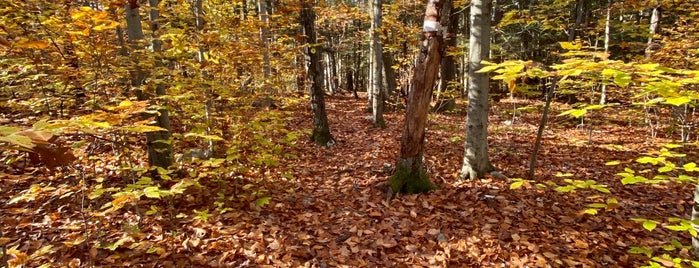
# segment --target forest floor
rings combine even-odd
[[[689,234],[658,228],[649,232],[631,218],[664,219],[668,217],[688,218],[691,210],[692,186],[676,184],[648,184],[622,185],[618,173],[628,166],[638,170],[643,166],[633,161],[648,151],[657,150],[665,140],[659,139],[650,141],[642,118],[626,107],[613,107],[585,118],[586,125],[580,126],[580,121],[556,116],[566,105],[556,104],[543,138],[534,181],[516,189],[509,188],[513,182],[490,177],[469,181],[458,180],[463,154],[464,113],[430,114],[426,139],[425,161],[428,174],[439,189],[426,194],[398,196],[388,202],[380,187],[389,178],[399,152],[403,121],[403,111],[386,113],[387,129],[372,129],[365,110],[366,100],[340,96],[326,98],[330,126],[337,143],[327,148],[315,146],[302,137],[292,146],[281,148],[283,154],[296,156],[281,159],[279,165],[217,175],[219,179],[201,183],[206,187],[191,189],[167,203],[165,199],[150,199],[107,215],[96,214],[99,198],[92,200],[80,198],[80,178],[45,174],[36,166],[29,177],[9,170],[1,173],[0,198],[2,221],[1,244],[7,248],[10,261],[32,267],[39,265],[161,267],[593,267],[603,266],[636,267],[648,264],[649,258],[642,254],[630,254],[629,249],[636,246],[651,246],[655,257],[667,252],[658,248],[675,238],[684,245],[690,244]],[[504,99],[490,108],[489,149],[491,162],[510,178],[525,178],[543,102]],[[313,122],[306,104],[277,108],[290,111],[292,116],[286,124],[289,129],[308,132]],[[594,181],[607,187],[609,193],[588,188],[565,192],[555,190],[556,186],[570,185],[565,179]],[[59,194],[41,195],[18,202],[8,201],[25,193],[35,184],[50,186]],[[590,203],[607,203],[612,198],[619,202],[593,215],[584,213]],[[673,252],[674,256],[689,257],[687,248]],[[99,173],[117,167],[101,166],[93,171]],[[267,204],[256,203],[262,195],[270,197]],[[78,190],[65,190],[58,185],[68,185]],[[620,161],[621,165],[604,165],[611,161]],[[231,209],[220,210],[221,202]],[[235,137],[223,137],[234,143]]]

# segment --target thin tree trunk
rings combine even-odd
[[[212,128],[213,122],[212,117],[214,102],[213,91],[210,86],[205,86],[205,113],[206,135],[212,135]],[[206,22],[204,18],[203,0],[195,0],[194,6],[195,12],[195,22],[196,28],[199,34],[203,34],[203,30]],[[199,50],[197,53],[197,61],[199,62],[201,71],[201,79],[204,81],[209,81],[210,75],[207,71],[203,71],[206,65],[204,54],[208,52],[204,44],[200,44]],[[207,139],[207,148],[205,152],[204,158],[208,158],[212,156],[215,148],[215,141],[212,139]]]
[[[608,4],[605,23],[604,49],[605,60],[609,60],[609,44],[611,37],[611,33],[610,22],[611,16],[612,0],[608,0]],[[599,104],[604,105],[606,102],[606,88],[607,86],[604,82],[601,87],[601,92]]]
[[[149,164],[155,166],[166,168],[172,164],[172,148],[168,141],[170,137],[170,126],[168,112],[166,109],[162,108],[156,118],[156,125],[165,129],[167,131],[151,132],[146,134]],[[127,28],[127,34],[131,43],[132,49],[136,49],[139,44],[145,37],[143,33],[141,19],[138,9],[139,7],[136,0],[131,0],[125,5]],[[132,74],[132,86],[137,89],[136,93],[138,100],[150,100],[149,94],[142,92],[140,89],[147,74],[138,67]],[[151,29],[155,32],[158,28],[158,12],[157,8],[158,0],[149,0],[149,4],[154,7],[149,14],[151,21]],[[153,38],[152,46],[155,54],[161,50],[161,42],[157,38]],[[161,84],[157,84],[155,92],[157,96],[165,95],[165,87]],[[137,54],[130,54],[135,65],[138,66]],[[156,59],[156,66],[162,66],[162,62]]]
[[[426,7],[423,29],[423,34],[418,57],[412,80],[412,87],[408,94],[407,105],[401,147],[400,156],[397,162],[395,173],[389,181],[390,190],[389,197],[394,193],[417,193],[429,191],[437,187],[429,179],[423,167],[423,158],[425,135],[425,129],[432,92],[438,76],[443,40],[441,34],[438,30],[443,2],[439,0],[429,0]]]
[[[397,91],[396,73],[393,68],[394,62],[393,53],[387,49],[383,49],[383,55],[382,53],[384,75],[386,83],[386,87],[384,91],[384,104],[387,98],[389,101],[394,96],[396,89]]]
[[[660,29],[661,12],[661,8],[660,4],[656,1],[656,5],[653,9],[651,13],[650,25],[649,30],[649,36],[647,44],[646,53],[646,58],[651,58],[653,51],[654,51],[660,48],[660,45],[653,42],[655,35],[659,33]]]
[[[583,18],[584,14],[584,10],[585,0],[578,0],[576,3],[576,19],[574,23],[569,31],[569,34],[568,41],[571,42],[575,40],[576,33],[582,23]]]
[[[446,26],[443,30],[443,35],[445,39],[446,50],[456,47],[456,36],[458,25],[458,17],[454,12],[451,1],[445,2],[443,12],[450,15],[448,16],[443,16],[441,24]],[[440,98],[440,94],[444,92],[448,89],[450,83],[454,81],[456,76],[456,63],[453,55],[448,55],[445,51],[440,68],[440,81],[437,98],[438,99]]]
[[[259,18],[263,26],[260,29],[260,39],[263,46],[263,61],[262,72],[264,80],[264,84],[267,85],[269,79],[271,74],[271,68],[269,52],[269,41],[270,35],[268,13],[266,0],[258,0],[258,4]]]
[[[695,223],[699,220],[699,184],[697,184],[694,191],[693,206],[691,214],[691,219],[694,230],[699,231],[699,224]],[[693,235],[692,240],[692,252],[695,258],[699,260],[699,237]]]
[[[382,72],[383,63],[381,39],[380,35],[381,23],[381,10],[382,0],[372,0],[371,10],[372,8],[371,38],[372,51],[371,74],[371,95],[372,93],[371,103],[373,119],[373,127],[385,128],[386,126],[383,116],[383,111],[384,105],[382,87],[383,83]]]
[[[537,134],[534,147],[530,158],[529,169],[528,174],[530,179],[534,179],[537,158],[541,145],[541,141],[545,127],[546,123],[547,123],[550,106],[554,92],[557,86],[557,81],[555,77],[548,89],[546,96],[546,100],[545,105],[540,122],[538,128]]]
[[[314,24],[315,22],[315,15],[310,2],[303,1],[300,16],[301,23],[303,27],[303,32],[305,36],[305,52],[308,69],[307,75],[311,78],[310,84],[311,107],[313,112],[313,130],[310,138],[316,145],[323,146],[330,146],[334,144],[335,140],[331,135],[325,108],[324,93],[322,87],[322,71],[320,63],[321,47],[316,44],[316,36]]]
[[[470,25],[471,25],[469,46],[470,44],[469,59],[469,84],[466,127],[465,152],[460,178],[465,179],[474,179],[479,178],[490,172],[495,170],[489,161],[487,134],[489,78],[489,73],[475,73],[483,67],[481,62],[488,59],[490,47],[490,7],[489,9],[490,0],[473,0],[471,6]]]
[[[167,130],[147,133],[147,139],[149,146],[148,150],[149,154],[149,161],[152,166],[163,167],[165,168],[171,165],[173,161],[172,148],[170,141],[171,130],[169,115],[167,108],[160,108],[156,117],[156,125]],[[151,30],[153,34],[152,41],[152,49],[155,54],[155,65],[157,70],[164,66],[160,55],[162,48],[162,42],[157,36],[160,25],[159,19],[159,11],[158,7],[160,0],[148,0],[150,8],[149,17],[151,24]],[[155,86],[155,95],[159,97],[167,95],[166,90],[166,85],[162,82],[157,82]],[[164,103],[159,103],[159,107],[166,107]],[[162,75],[157,75],[161,78]],[[165,80],[163,79],[156,79],[159,80]]]

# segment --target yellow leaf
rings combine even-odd
[[[81,31],[67,31],[65,32],[71,35],[88,36],[89,36],[90,32],[90,30],[91,29],[87,28]]]
[[[119,27],[119,23],[115,21],[109,21],[109,22],[102,24],[96,26],[92,28],[92,30],[99,31],[100,31],[115,29],[118,25]]]
[[[129,99],[125,100],[119,103],[118,107],[121,108],[128,107],[132,105],[133,103],[129,100],[127,100]]]
[[[22,48],[30,48],[43,49],[49,46],[49,43],[45,41],[27,41],[23,42],[19,42],[17,45],[17,47]]]
[[[559,42],[560,46],[564,49],[571,50],[579,50],[582,48],[582,44],[580,43],[576,43],[578,44],[571,42]]]
[[[510,91],[510,92],[514,92],[515,88],[516,90],[516,85],[515,80],[512,80],[508,81],[508,87]]]

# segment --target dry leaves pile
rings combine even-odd
[[[588,133],[555,117],[545,134],[537,172],[537,182],[562,182],[556,173],[570,173],[575,179],[596,181],[607,186],[620,205],[615,209],[594,215],[582,213],[587,204],[609,198],[589,189],[562,194],[549,188],[525,187],[510,191],[509,182],[491,178],[473,181],[457,181],[457,177],[462,160],[464,115],[431,114],[427,138],[426,164],[431,179],[441,188],[428,194],[399,196],[387,203],[379,185],[388,179],[398,152],[402,127],[402,113],[396,112],[387,115],[388,129],[371,129],[364,112],[365,101],[333,96],[327,104],[332,133],[339,142],[330,148],[319,148],[300,138],[298,146],[283,151],[299,156],[276,167],[248,173],[263,178],[255,182],[271,197],[269,204],[257,207],[253,197],[241,196],[226,202],[234,209],[197,218],[168,216],[195,211],[213,211],[218,190],[231,192],[242,183],[222,175],[224,184],[209,183],[168,204],[164,201],[144,201],[144,205],[100,217],[81,213],[81,202],[62,196],[75,189],[37,189],[37,200],[8,204],[10,199],[39,182],[66,180],[59,175],[43,175],[37,168],[36,177],[1,173],[2,235],[11,264],[27,262],[26,266],[62,264],[67,266],[192,267],[547,267],[639,266],[647,262],[647,257],[628,253],[629,246],[658,246],[676,233],[665,230],[645,231],[632,217],[687,217],[691,190],[677,186],[621,186],[617,174],[619,166],[604,166],[607,161],[631,159],[647,148],[643,125],[631,123],[623,126],[597,123],[593,144],[587,144]],[[510,177],[524,177],[539,116],[534,113],[516,118],[514,124],[502,124],[511,119],[512,103],[500,103],[491,108],[490,147],[492,162]],[[311,125],[310,112],[299,106],[289,127],[307,130]],[[138,219],[151,204],[159,208],[160,212]],[[293,178],[279,179],[284,172],[291,172]],[[690,237],[676,237],[686,245]],[[610,148],[609,144],[624,145],[621,149]],[[104,166],[105,173],[116,167]],[[106,242],[111,248],[97,245]]]

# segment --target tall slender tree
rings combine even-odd
[[[302,9],[300,14],[300,18],[305,38],[304,45],[304,49],[307,67],[308,70],[307,75],[310,79],[310,86],[311,106],[313,113],[313,130],[310,138],[316,145],[325,146],[333,145],[335,141],[331,134],[325,108],[324,92],[322,88],[323,82],[322,83],[323,74],[320,63],[322,46],[316,44],[315,19],[315,12],[313,11],[312,4],[304,0],[302,3]]]
[[[468,101],[466,126],[465,153],[460,177],[464,179],[468,178],[473,179],[481,177],[490,172],[495,170],[489,160],[487,134],[489,78],[489,74],[476,72],[482,68],[482,61],[489,59],[490,41],[490,10],[489,5],[491,0],[473,0],[471,3],[470,17],[469,66]]]
[[[383,82],[382,69],[383,63],[381,37],[381,25],[382,13],[381,9],[382,4],[382,0],[372,0],[371,5],[372,14],[371,33],[371,66],[371,75],[370,94],[372,94],[371,102],[373,118],[373,127],[385,128],[386,126],[383,116],[384,96],[382,88]]]
[[[170,123],[168,111],[164,108],[159,108],[156,117],[156,125],[164,129],[163,131],[151,132],[147,133],[146,137],[148,148],[148,158],[150,166],[165,167],[169,166],[173,163],[172,147],[169,142],[170,136]],[[145,38],[142,28],[141,18],[139,12],[139,7],[136,0],[130,0],[125,7],[125,13],[127,25],[127,34],[132,45],[131,48],[137,48],[138,42]],[[159,13],[158,8],[159,0],[149,0],[148,2],[151,8],[149,15],[153,36],[151,45],[152,49],[152,53],[156,54],[160,53],[162,46],[162,42],[155,36],[159,27]],[[131,56],[133,61],[137,67],[132,76],[132,86],[137,88],[136,95],[139,100],[150,100],[152,94],[141,90],[144,81],[147,75],[145,71],[138,67],[138,62],[137,53],[132,53]],[[155,96],[162,96],[166,94],[165,86],[161,82],[155,84]],[[155,55],[155,67],[163,67],[163,64],[158,56]]]
[[[394,193],[415,193],[426,192],[437,188],[429,179],[423,167],[423,158],[425,134],[425,130],[431,97],[438,75],[443,43],[443,39],[439,30],[441,12],[443,2],[439,0],[428,0],[423,26],[423,34],[416,66],[414,70],[411,89],[409,93],[402,139],[400,155],[396,165],[396,171],[389,181],[389,197]]]

